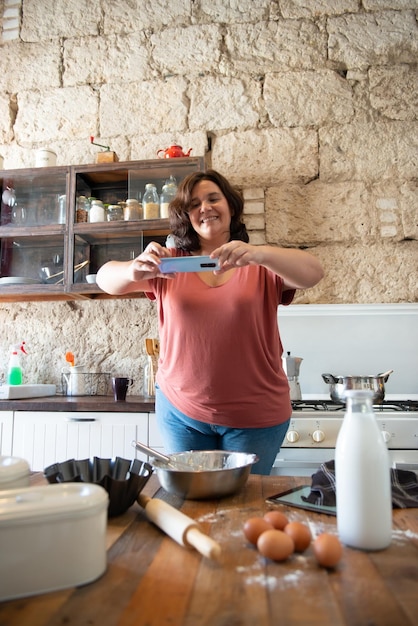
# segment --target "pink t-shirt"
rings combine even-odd
[[[159,324],[160,352],[157,381],[163,393],[176,408],[191,418],[204,422],[236,428],[274,426],[290,418],[291,410],[288,382],[281,363],[282,347],[277,324],[277,308],[280,303],[291,304],[295,291],[282,292],[282,279],[262,266],[247,266],[236,270],[227,282],[216,287],[210,287],[195,273],[178,273],[174,280],[152,279],[146,295],[152,300],[157,300]]]

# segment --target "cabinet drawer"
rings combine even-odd
[[[82,459],[94,457],[111,458],[118,456],[128,459],[139,458],[146,461],[146,457],[135,451],[131,444],[133,440],[147,440],[148,432],[148,414],[80,412],[23,412],[15,412],[14,424],[13,455],[26,459],[33,471],[41,471],[53,463],[73,459]]]

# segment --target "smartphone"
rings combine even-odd
[[[213,271],[220,268],[218,259],[213,259],[208,256],[187,256],[183,257],[161,258],[160,268],[162,273],[191,272]]]

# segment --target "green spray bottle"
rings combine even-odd
[[[7,375],[7,383],[10,385],[21,385],[23,381],[23,377],[22,368],[20,362],[20,352],[27,354],[24,347],[25,342],[21,342],[23,343],[11,346],[11,351]]]

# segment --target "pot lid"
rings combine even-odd
[[[30,488],[16,489],[0,492],[0,526],[19,523],[24,524],[54,519],[66,519],[70,517],[79,518],[85,516],[90,516],[108,506],[108,494],[102,486],[86,483],[63,483]]]

